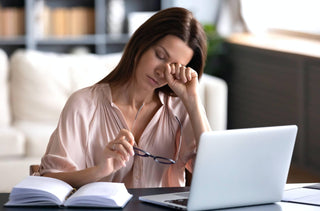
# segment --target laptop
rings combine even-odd
[[[140,196],[139,200],[145,202],[152,203],[178,209],[197,210],[228,208],[254,205],[267,204],[281,201],[289,170],[298,128],[294,125],[287,125],[283,126],[278,126],[215,131],[206,132],[201,135],[190,188],[190,192],[183,192],[164,194]]]

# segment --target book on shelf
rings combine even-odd
[[[50,19],[51,23],[49,24],[53,27],[51,29],[52,35],[60,37],[68,34],[67,31],[67,10],[66,8],[56,8],[52,10],[51,9],[50,15],[51,15]]]
[[[46,5],[44,1],[37,1],[34,7],[34,15],[33,17],[34,21],[33,30],[34,28],[34,33],[37,38],[54,37],[75,37],[85,35],[94,34],[95,30],[95,18],[94,9],[89,7],[78,6],[70,7],[50,7]]]
[[[74,7],[70,8],[61,8],[49,9],[49,11],[43,11],[49,13],[49,21],[51,28],[49,29],[50,33],[49,34],[53,36],[76,36],[92,34],[94,33],[94,11],[92,8],[78,7]]]
[[[76,190],[67,183],[61,180],[53,178],[40,176],[28,176],[19,183],[14,186],[9,196],[9,201],[4,205],[8,207],[15,206],[51,206],[74,207],[92,207],[115,208],[123,208],[133,196],[128,191],[123,183],[101,182],[94,182],[85,185]]]
[[[69,34],[73,36],[84,35],[89,34],[93,34],[94,32],[95,21],[94,20],[94,10],[89,8],[81,7],[72,7],[70,13],[70,21]]]
[[[0,36],[6,37],[10,37],[22,35],[24,34],[24,10],[23,8],[9,7],[0,7]]]

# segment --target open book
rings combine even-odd
[[[101,182],[96,182],[85,185],[75,191],[68,183],[57,179],[47,177],[35,176],[28,176],[13,188],[10,194],[9,200],[4,206],[54,206],[77,207],[112,207],[121,208],[125,206],[132,196],[127,190],[123,183]]]
[[[282,201],[289,202],[305,204],[314,205],[320,206],[320,183],[316,183],[316,184],[291,189],[284,191],[284,193]]]

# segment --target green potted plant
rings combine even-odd
[[[222,61],[221,61],[223,53],[223,39],[218,33],[214,24],[204,24],[203,26],[207,36],[207,48],[208,46],[207,53],[207,57],[206,64],[204,70],[204,72],[210,75],[216,76],[220,76],[221,75],[222,67]]]

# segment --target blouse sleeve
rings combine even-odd
[[[72,95],[68,100],[61,114],[57,127],[51,136],[45,153],[41,160],[40,170],[40,174],[48,173],[72,171],[83,169],[86,167],[86,157],[87,141],[90,119],[90,113],[93,109],[89,108],[93,101],[87,95],[85,90],[80,90]]]

